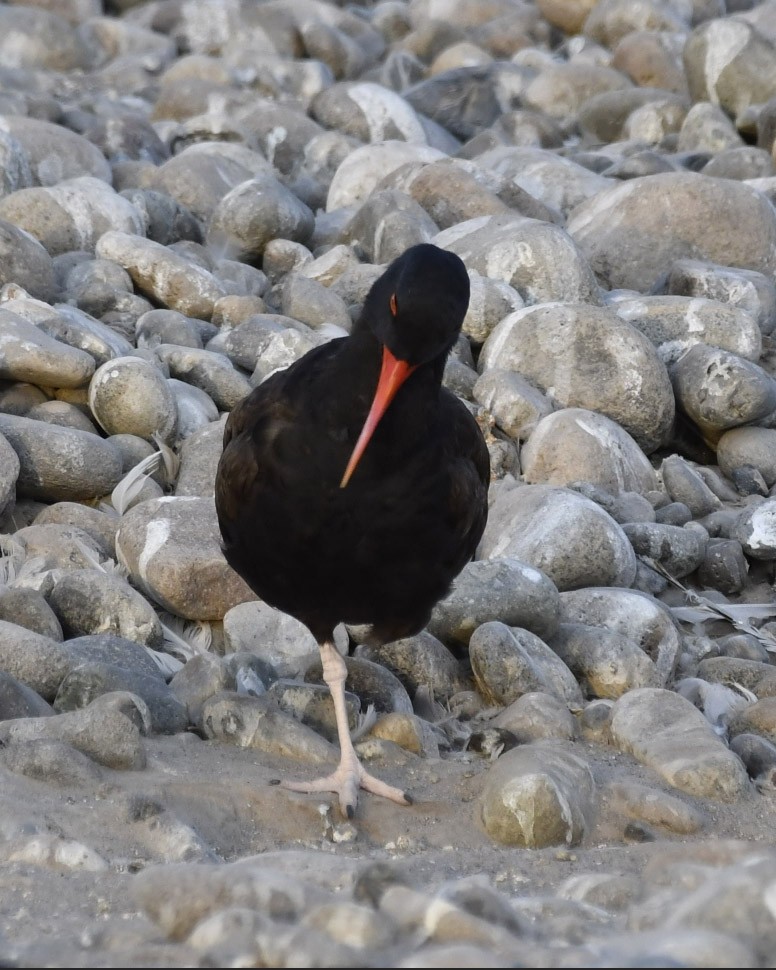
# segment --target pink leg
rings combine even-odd
[[[403,805],[411,805],[411,799],[406,793],[377,779],[366,771],[359,760],[351,740],[344,692],[347,670],[344,660],[331,642],[326,642],[320,647],[324,681],[329,688],[334,704],[341,756],[337,769],[330,775],[308,782],[281,781],[282,787],[295,791],[308,793],[328,791],[338,794],[340,806],[344,815],[349,818],[353,817],[358,798],[358,789],[362,788],[372,793],[389,799]]]

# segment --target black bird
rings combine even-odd
[[[334,701],[341,754],[340,766],[329,776],[308,783],[282,782],[284,787],[303,792],[337,792],[343,813],[352,818],[360,787],[406,805],[410,796],[368,774],[358,759],[349,734],[344,695],[347,666],[332,642],[337,623],[371,624],[371,639],[386,643],[416,633],[425,627],[435,604],[449,592],[453,580],[473,555],[486,523],[489,456],[480,428],[461,400],[441,386],[446,359],[459,335],[469,300],[469,278],[460,257],[429,244],[419,244],[397,257],[372,287],[351,333],[318,347],[253,390],[229,415],[214,489],[225,558],[262,600],[304,622],[320,646],[324,680]]]

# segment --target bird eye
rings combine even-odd
[[[397,315],[397,305],[396,296],[394,292],[390,298],[389,304],[391,313],[394,317]]]

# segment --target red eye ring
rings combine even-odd
[[[397,314],[397,305],[396,296],[394,292],[390,297],[389,304],[391,314],[395,317]]]

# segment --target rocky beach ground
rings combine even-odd
[[[776,207],[776,0],[402,0],[341,4],[306,0],[44,0],[0,6],[0,967],[776,967]],[[377,650],[358,628],[340,627],[352,727],[369,770],[414,795],[408,809],[363,794],[352,822],[328,798],[287,792],[276,779],[313,777],[336,758],[334,719],[314,640],[300,624],[257,600],[222,557],[212,493],[226,415],[254,386],[323,341],[345,335],[384,265],[418,241],[458,253],[471,275],[471,304],[444,380],[469,406],[487,437],[492,473],[488,527],[477,552],[422,634]]]

